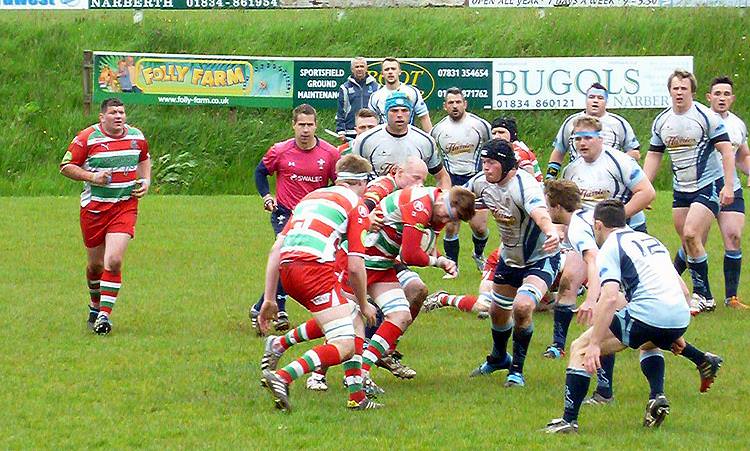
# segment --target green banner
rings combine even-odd
[[[267,9],[280,8],[279,0],[88,0],[88,5],[89,9],[165,9],[170,10],[213,9]]]
[[[93,101],[98,102],[113,95],[128,103],[193,106],[201,105],[288,108],[292,107],[294,61],[288,60],[272,60],[209,56],[106,53],[95,52],[94,57],[94,86]]]
[[[336,109],[339,86],[350,76],[350,59],[267,59],[252,57],[146,54],[110,52],[94,52],[94,85],[93,100],[97,102],[114,95],[129,103],[193,106],[197,105],[287,108],[304,103],[309,103],[317,108]],[[414,59],[401,61],[401,81],[419,88],[430,110],[441,108],[446,89],[455,86],[463,89],[471,109],[491,108],[492,93],[491,60],[448,60]],[[369,63],[368,72],[382,85],[381,62],[377,60]]]

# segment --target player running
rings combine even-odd
[[[326,344],[314,347],[300,358],[279,370],[273,372],[281,352],[273,352],[274,340],[267,341],[262,383],[273,395],[277,409],[288,411],[292,409],[289,399],[289,385],[297,378],[316,369],[344,363],[350,367],[352,379],[358,377],[358,359],[354,358],[357,344],[362,345],[364,326],[360,312],[369,323],[375,321],[375,309],[367,301],[366,275],[364,261],[365,249],[363,239],[369,226],[369,215],[361,197],[366,188],[366,181],[372,166],[360,157],[346,156],[336,164],[336,186],[316,190],[304,197],[295,208],[291,219],[280,234],[269,255],[266,276],[265,299],[258,318],[261,331],[266,332],[278,308],[274,289],[280,279],[287,293],[313,314],[315,321],[326,338]],[[349,302],[343,292],[336,265],[336,258],[339,242],[344,239],[348,241],[347,270],[349,283],[356,299],[356,304]],[[380,407],[367,399],[359,384],[358,390],[351,390],[347,407],[354,410],[362,410]]]
[[[594,211],[594,233],[597,244],[601,247],[597,260],[601,289],[599,303],[593,317],[593,326],[572,343],[566,378],[563,417],[551,421],[542,431],[549,433],[578,433],[578,416],[580,407],[588,390],[590,378],[601,366],[600,357],[623,350],[628,347],[641,350],[640,366],[651,387],[643,422],[644,427],[658,428],[669,413],[669,404],[664,392],[664,359],[660,349],[681,349],[685,344],[682,338],[690,321],[687,288],[672,267],[668,250],[655,238],[627,227],[625,208],[620,200],[610,199],[599,203]],[[621,288],[628,304],[616,312],[621,302]],[[718,365],[713,373],[714,378]]]
[[[122,284],[121,272],[124,255],[130,241],[134,237],[139,199],[147,194],[150,184],[151,165],[148,143],[140,130],[127,124],[125,108],[120,99],[110,98],[101,102],[99,122],[79,132],[70,144],[60,164],[60,173],[73,180],[85,182],[80,202],[80,223],[87,254],[86,278],[90,295],[89,311],[87,325],[97,335],[109,334],[113,326],[110,317]]]
[[[687,255],[687,266],[690,270],[693,287],[691,311],[694,314],[715,309],[715,302],[710,287],[708,275],[708,258],[703,242],[708,233],[714,218],[718,216],[721,207],[731,206],[734,201],[735,156],[727,130],[721,118],[703,105],[692,100],[698,83],[692,73],[677,69],[668,79],[669,92],[672,99],[672,106],[659,114],[653,122],[650,146],[644,165],[644,171],[651,182],[655,178],[665,151],[669,153],[672,165],[673,179],[673,196],[672,211],[675,228],[682,242],[682,247]]]
[[[481,153],[485,182],[475,188],[480,194],[481,201],[492,213],[498,225],[503,245],[495,273],[490,312],[492,331],[493,347],[485,362],[472,372],[472,376],[488,374],[501,369],[510,369],[505,387],[524,386],[523,367],[533,330],[532,312],[554,280],[559,267],[559,238],[547,211],[541,186],[534,177],[524,171],[517,171],[517,161],[511,145],[506,140],[494,139],[485,143]],[[513,333],[513,357],[506,352],[507,342]]]
[[[449,175],[453,186],[464,186],[467,181],[481,170],[481,163],[479,157],[479,152],[483,143],[490,139],[490,124],[485,120],[471,113],[466,111],[467,103],[462,90],[456,87],[452,87],[446,90],[444,108],[448,115],[436,124],[431,133],[441,151],[443,158],[443,163]],[[481,272],[484,263],[484,251],[489,235],[487,228],[487,215],[485,210],[477,213],[469,223],[472,230],[472,238],[474,246],[472,257]],[[460,222],[451,222],[446,226],[443,244],[446,256],[458,264],[460,248],[459,238]],[[443,278],[452,278],[447,273]]]

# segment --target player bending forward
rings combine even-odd
[[[605,200],[597,205],[594,211],[594,231],[596,242],[601,248],[597,258],[601,288],[599,303],[594,311],[593,326],[572,343],[570,354],[570,360],[566,373],[564,417],[550,421],[543,431],[549,433],[569,433],[578,431],[578,413],[588,389],[591,376],[601,367],[600,357],[621,351],[628,347],[641,350],[640,364],[651,388],[643,422],[644,427],[659,427],[669,413],[669,404],[664,394],[664,360],[660,349],[682,349],[685,345],[683,337],[690,321],[689,293],[671,264],[669,252],[659,240],[644,233],[635,231],[626,226],[626,216],[623,204],[617,200]],[[628,305],[618,311],[621,287]]]

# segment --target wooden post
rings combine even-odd
[[[89,50],[85,50],[83,53],[82,77],[83,89],[83,110],[85,115],[87,116],[91,113],[92,95],[93,67],[93,52]]]

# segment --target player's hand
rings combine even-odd
[[[456,276],[458,271],[456,262],[444,256],[439,256],[437,262],[437,266],[441,268],[448,274],[452,276]]]
[[[363,317],[367,326],[372,326],[376,324],[377,320],[377,312],[374,306],[368,302],[365,302],[364,305],[360,305],[360,310]]]
[[[111,182],[112,176],[112,171],[103,171],[101,172],[94,172],[92,177],[90,183],[97,186],[105,186]]]
[[[577,323],[585,325],[591,325],[593,317],[593,312],[594,302],[587,299],[579,306],[577,313]]]
[[[683,351],[686,346],[686,343],[683,337],[680,337],[672,343],[671,347],[671,351],[676,355],[680,355]]]
[[[260,312],[258,318],[258,323],[262,334],[265,335],[270,331],[271,321],[275,319],[278,312],[278,305],[275,299],[271,300],[265,299],[261,307]]]
[[[560,243],[560,239],[558,233],[553,233],[552,235],[548,235],[543,245],[543,250],[546,252],[552,252],[556,251],[559,247]]]
[[[728,206],[734,202],[734,194],[733,187],[725,185],[722,189],[720,193],[720,202],[721,206]]]
[[[269,194],[268,194],[264,196],[263,195],[264,208],[266,211],[273,212],[276,208],[276,202],[273,196]]]
[[[383,227],[384,223],[384,213],[379,209],[377,208],[371,212],[369,216],[370,221],[370,225],[369,232],[372,233],[376,233],[380,231]]]
[[[583,362],[585,370],[592,375],[596,374],[598,368],[601,368],[600,357],[601,350],[598,345],[590,344],[584,351],[584,362]]]
[[[344,132],[342,131],[343,132],[338,132],[338,136],[341,142],[341,144],[343,144],[347,143],[347,138]]]
[[[136,181],[136,188],[132,191],[132,195],[137,198],[141,198],[146,195],[149,189],[150,185],[150,179],[141,178]]]

